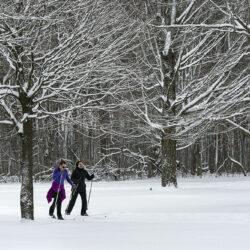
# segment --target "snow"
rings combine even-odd
[[[241,25],[236,25],[228,23],[216,24],[195,23],[190,23],[192,24],[180,24],[160,25],[155,27],[164,28],[179,28],[190,27],[194,28],[197,27],[201,28],[218,29],[224,31],[228,29],[235,32],[236,29],[237,33],[241,33],[245,35],[249,36],[248,26],[246,24],[245,27]],[[247,26],[247,30],[246,28]]]
[[[186,11],[183,11],[181,15],[177,18],[176,17],[176,22],[179,23],[180,23],[183,18],[189,13],[195,2],[195,0],[192,0],[188,7],[184,10]]]
[[[13,125],[13,122],[6,120],[1,120],[0,123],[1,124]]]
[[[5,102],[4,100],[0,100],[0,106],[2,106],[8,114],[11,120],[10,122],[9,120],[9,124],[12,123],[12,124],[14,123],[18,129],[18,133],[21,133],[19,134],[23,133],[23,124],[19,122],[18,121],[12,111]],[[4,123],[5,124],[7,124],[5,120]]]
[[[178,190],[173,187],[161,188],[159,179],[113,182],[94,182],[90,202],[89,211],[90,217],[82,217],[78,215],[80,211],[80,196],[71,215],[77,219],[61,221],[48,218],[48,206],[45,196],[51,184],[34,184],[35,204],[35,221],[20,221],[19,196],[20,184],[0,184],[0,250],[35,250],[39,249],[48,250],[76,250],[80,249],[93,250],[167,250],[246,250],[250,249],[249,233],[250,229],[250,177],[233,177],[213,178],[196,178],[180,179]],[[62,212],[67,207],[70,186],[66,184],[67,197],[62,206]]]
[[[204,38],[192,49],[186,53],[186,54],[182,56],[181,61],[182,59],[182,64],[184,64],[189,60],[191,56],[199,50],[199,48],[200,48],[206,43],[209,38],[211,39],[211,36],[212,32],[210,32],[212,31],[208,32]]]
[[[164,56],[167,56],[171,45],[171,31],[167,31],[166,34],[165,43],[163,53]]]
[[[212,93],[216,87],[220,86],[224,81],[222,80],[225,74],[224,72],[223,74],[221,74],[219,78],[204,92],[201,93],[201,94],[191,101],[186,105],[179,111],[178,116],[180,116],[189,109],[191,108],[198,103],[204,99]]]

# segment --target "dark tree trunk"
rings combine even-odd
[[[102,166],[105,167],[108,163],[108,158],[106,158],[106,155],[108,155],[109,139],[109,135],[105,132],[102,129],[103,126],[104,130],[108,123],[109,125],[110,123],[109,114],[108,112],[104,110],[100,110],[99,112],[100,122],[100,133],[102,134],[100,138],[100,152],[102,157],[104,158],[102,162]]]
[[[215,147],[216,141],[215,143],[216,137],[211,135],[211,136],[208,137],[208,143],[209,141],[208,150],[208,162],[210,173],[214,173],[216,170],[215,166],[216,164],[215,156],[216,152],[216,145]]]
[[[33,119],[28,117],[27,116],[23,122],[23,130],[21,134],[20,132],[22,149],[21,158],[21,187],[20,200],[21,214],[21,218],[26,219],[34,220],[34,212],[33,189]],[[20,101],[22,108],[23,114],[28,115],[32,115],[32,110],[33,104],[32,99],[28,97],[26,93],[20,92]]]
[[[196,175],[197,171],[197,167],[195,153],[195,145],[196,144],[192,145],[190,151],[189,150],[191,160],[190,158],[190,160],[191,166],[190,164],[191,171],[191,175]]]
[[[188,155],[189,155],[188,152],[188,148],[186,148],[182,150],[179,153],[180,163],[183,177],[184,176],[187,176],[189,171],[189,166],[188,162],[189,164]]]
[[[176,149],[176,140],[170,138],[175,134],[175,128],[173,127],[164,129],[162,136],[162,142],[161,140],[162,148],[162,158],[161,162],[162,168],[162,187],[173,184],[177,188],[176,167],[177,152]],[[162,53],[161,58],[163,62],[162,72],[164,73],[164,78],[163,95],[167,97],[167,101],[163,103],[163,115],[164,119],[175,115],[175,109],[173,108],[170,109],[170,101],[175,100],[176,96],[175,86],[174,71],[174,54],[171,49],[166,57]],[[168,73],[170,73],[169,75],[168,77]]]
[[[148,178],[152,178],[153,176],[153,167],[151,163],[148,163],[147,170],[147,176]]]
[[[94,134],[94,130],[93,128],[89,128],[88,135],[89,136],[87,148],[88,149],[87,152],[87,162],[89,165],[93,164],[94,161],[95,163],[95,159],[92,158],[97,154],[94,153],[95,145],[94,146],[95,142],[93,140]],[[82,146],[83,148],[83,145]]]
[[[171,133],[171,131],[164,130],[164,134],[166,134],[162,136],[162,159],[161,163],[162,167],[162,186],[165,187],[172,184],[176,187],[177,187],[176,168],[176,141],[171,139],[166,138],[165,135],[167,135]]]
[[[33,190],[33,123],[32,119],[28,119],[24,122],[23,127],[23,134],[21,134],[22,148],[21,171],[21,187],[20,200],[21,214],[21,218],[34,220],[34,213]]]
[[[229,155],[228,150],[228,134],[223,134],[222,137],[222,158],[225,162],[225,166],[224,170],[225,169],[227,173],[230,173],[231,171],[230,164],[229,166],[229,161],[225,160],[227,159]]]
[[[193,152],[194,154],[196,169],[196,172],[197,176],[201,176],[202,175],[201,160],[200,147],[200,143],[198,140],[196,143],[195,141],[194,150]]]

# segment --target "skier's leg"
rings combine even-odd
[[[56,199],[55,193],[56,194],[53,190],[52,193],[53,200],[52,204],[49,209],[49,215],[52,216],[53,216],[55,207]]]
[[[57,214],[58,218],[62,218],[61,210],[62,198],[61,200],[62,194],[61,190],[60,192],[59,190],[57,201]]]
[[[75,191],[72,196],[71,201],[70,199],[69,205],[67,209],[66,214],[70,214],[74,206],[78,195],[78,191]]]
[[[80,193],[81,198],[82,202],[81,215],[86,215],[87,205],[86,190],[85,191]]]

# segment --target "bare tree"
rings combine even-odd
[[[1,73],[0,96],[0,105],[3,113],[0,124],[13,126],[20,136],[22,148],[21,167],[21,175],[22,179],[20,205],[21,203],[21,217],[27,219],[34,219],[33,188],[33,143],[35,136],[35,126],[34,121],[51,117],[58,117],[66,113],[70,114],[76,108],[88,109],[106,96],[113,92],[107,86],[100,97],[99,86],[103,86],[105,80],[104,75],[109,76],[113,70],[119,73],[119,69],[112,69],[116,57],[124,55],[129,44],[134,38],[130,36],[131,40],[125,40],[126,35],[130,35],[134,23],[129,23],[119,6],[112,3],[100,0],[94,1],[82,1],[78,0],[70,1],[39,1],[35,0],[31,1],[21,0],[19,1],[9,1],[1,2],[0,22],[0,50],[1,62],[4,66]],[[60,120],[63,127],[65,120]]]
[[[230,117],[245,116],[249,113],[249,67],[247,61],[249,57],[249,18],[246,11],[242,6],[232,5],[225,1],[216,4],[212,1],[163,1],[146,4],[146,13],[151,10],[151,16],[148,20],[148,27],[144,33],[144,43],[142,55],[146,70],[141,69],[134,77],[139,84],[143,96],[137,103],[137,113],[154,132],[156,140],[161,141],[161,152],[162,186],[173,184],[177,186],[176,175],[176,162],[177,142],[179,147],[190,145],[207,133],[208,129],[218,121],[224,120],[228,122]],[[154,5],[150,8],[150,4]]]

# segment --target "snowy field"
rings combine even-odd
[[[179,179],[179,189],[172,188],[160,188],[160,181],[156,179],[150,180],[115,182],[94,182],[89,209],[90,217],[79,217],[80,207],[80,196],[72,213],[74,220],[59,221],[48,217],[48,205],[45,196],[51,184],[35,184],[35,221],[20,221],[20,215],[19,200],[20,184],[0,184],[0,250],[80,250],[195,250],[250,250],[250,177],[222,177],[224,178],[186,179]],[[67,198],[63,201],[62,211],[64,211],[68,202],[70,186],[66,183]]]

